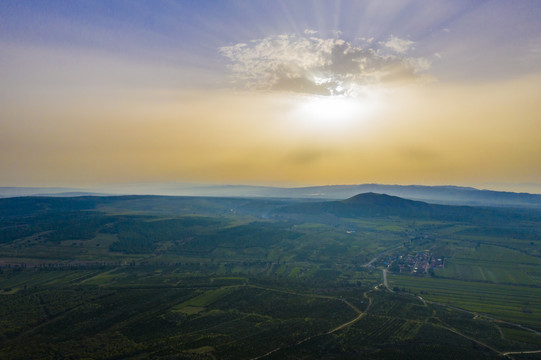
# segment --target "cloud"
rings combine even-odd
[[[363,46],[354,44],[339,38],[340,32],[333,38],[316,37],[317,33],[307,29],[304,36],[284,34],[219,48],[220,53],[230,60],[229,68],[236,83],[251,89],[278,91],[287,91],[306,94],[355,96],[363,86],[369,85],[416,80],[430,67],[430,62],[426,59],[405,56],[414,42],[391,36],[387,42],[363,42]]]
[[[382,44],[386,47],[389,48],[397,53],[402,54],[406,53],[411,47],[414,43],[413,41],[399,38],[394,36],[391,36],[387,41]]]

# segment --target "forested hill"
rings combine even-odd
[[[404,218],[451,220],[458,221],[496,221],[514,219],[541,219],[541,211],[532,209],[489,208],[465,206],[435,205],[423,202],[404,199],[399,197],[373,193],[362,193],[345,200],[297,204],[283,207],[276,210],[277,216],[298,215],[321,215],[326,214],[344,218],[381,217],[394,216]]]

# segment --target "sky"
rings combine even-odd
[[[202,1],[0,1],[0,186],[102,187],[111,185],[176,183],[296,186],[370,183],[474,186],[480,188],[541,193],[541,1],[510,1],[377,0],[361,1],[210,0]]]

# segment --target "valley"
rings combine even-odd
[[[53,198],[31,197],[0,199],[0,307],[1,315],[0,352],[5,358],[65,359],[84,356],[107,359],[152,357],[158,359],[239,359],[354,358],[360,356],[377,359],[407,356],[444,359],[469,358],[535,359],[541,347],[541,216],[535,209],[455,207],[429,204],[376,194],[361,194],[347,200],[322,202],[304,199],[215,198],[138,196]]]

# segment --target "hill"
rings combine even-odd
[[[541,213],[537,210],[500,208],[487,208],[463,206],[440,205],[405,199],[384,194],[368,193],[361,193],[345,200],[296,204],[279,208],[273,212],[278,216],[288,216],[331,215],[339,218],[388,217],[396,217],[416,219],[426,219],[452,221],[473,221],[483,223],[514,219],[539,219]]]

